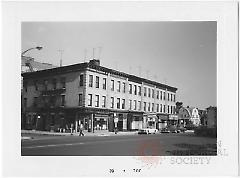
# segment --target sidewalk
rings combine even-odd
[[[85,136],[114,136],[131,135],[136,135],[137,133],[137,131],[135,131],[129,132],[131,131],[125,132],[119,132],[116,134],[113,132],[111,132],[104,130],[105,131],[101,130],[98,130],[94,131],[94,133],[90,132],[83,132]],[[44,131],[28,130],[21,130],[21,134],[29,134],[44,135],[59,136],[79,136],[79,131],[78,133],[74,133],[71,135],[71,133],[64,133],[54,132]],[[22,136],[22,139],[33,139],[30,137],[26,136]]]

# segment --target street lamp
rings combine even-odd
[[[44,47],[38,46],[36,47],[30,48],[21,53],[21,57],[22,56],[27,52],[34,49],[40,50]]]

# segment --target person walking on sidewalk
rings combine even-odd
[[[83,129],[83,124],[81,122],[80,127],[80,131],[79,136],[84,136]]]

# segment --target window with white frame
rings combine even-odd
[[[89,87],[93,87],[93,75],[89,75]]]
[[[92,106],[92,94],[88,94],[88,106]]]
[[[117,91],[120,92],[121,82],[119,80],[117,83]]]
[[[122,109],[125,109],[125,99],[122,99]]]
[[[114,108],[114,97],[111,97],[111,108]]]
[[[95,95],[95,107],[99,107],[99,95]]]
[[[99,76],[96,76],[96,88],[99,88]]]
[[[120,98],[117,98],[117,109],[120,109]]]
[[[102,96],[102,107],[105,108],[106,106],[106,96]]]

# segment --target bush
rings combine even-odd
[[[200,127],[194,129],[194,134],[198,136],[212,137],[216,138],[217,136],[217,128],[208,128],[204,126]]]

